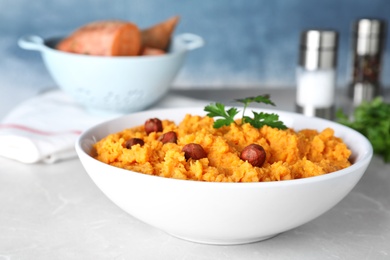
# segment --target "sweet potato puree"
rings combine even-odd
[[[105,163],[118,167],[147,174],[171,178],[202,181],[221,182],[256,182],[290,180],[320,175],[336,171],[350,166],[349,159],[351,152],[340,138],[335,137],[332,129],[328,128],[320,132],[313,130],[304,130],[297,132],[291,129],[280,130],[266,126],[257,129],[248,124],[234,124],[217,129],[213,128],[214,118],[190,115],[186,115],[182,122],[178,125],[171,121],[162,120],[163,131],[146,134],[144,126],[139,126],[109,135],[95,144],[96,158]],[[261,145],[266,152],[266,159],[262,167],[255,167],[246,161],[240,160],[240,152],[248,145],[253,143]],[[190,159],[186,160],[181,148],[188,143],[196,143],[201,145],[207,153],[207,157],[198,160]],[[175,131],[177,135],[177,143],[163,143],[157,139],[167,131]],[[144,141],[144,145],[137,144],[126,149],[125,141],[131,138],[139,138]]]

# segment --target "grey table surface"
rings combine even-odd
[[[193,243],[176,238],[147,225],[127,214],[110,202],[94,184],[88,176],[78,159],[67,160],[54,164],[24,164],[0,157],[0,260],[35,259],[195,259],[390,259],[390,164],[386,164],[375,155],[364,176],[353,190],[337,205],[329,211],[311,222],[262,242],[232,246],[218,246]],[[270,94],[280,110],[294,110],[294,89],[268,89],[254,88],[252,89],[196,90],[174,90],[168,95],[180,95],[204,100],[229,102],[231,99],[266,93]],[[16,104],[1,95],[0,100],[0,119]],[[341,92],[336,104],[343,106],[347,103]],[[390,96],[387,91],[386,100]]]

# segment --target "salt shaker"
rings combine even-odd
[[[358,106],[362,101],[369,101],[381,94],[381,89],[380,78],[382,57],[384,50],[386,23],[384,20],[363,18],[356,21],[353,25],[352,65],[352,78],[348,88],[348,94],[350,98],[352,98],[354,106]]]
[[[320,30],[310,29],[301,33],[300,47],[299,62],[297,70],[296,111],[308,116],[315,116],[333,120],[334,113],[335,97],[336,73],[338,40],[338,32],[331,30]]]

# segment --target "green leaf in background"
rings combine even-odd
[[[362,104],[355,108],[351,119],[341,111],[337,111],[336,116],[337,121],[356,130],[364,135],[372,144],[375,154],[381,155],[386,163],[390,162],[390,103],[385,103],[381,97],[378,97],[369,102],[363,102]]]

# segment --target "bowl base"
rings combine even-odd
[[[205,239],[189,238],[184,236],[176,235],[171,233],[167,233],[170,235],[177,238],[184,240],[201,244],[216,245],[222,245],[220,246],[227,245],[238,245],[254,243],[259,242],[270,239],[278,235],[279,234],[275,234],[267,236],[253,238],[243,239],[233,239],[229,240],[225,239]]]

